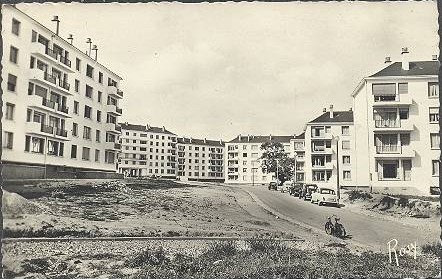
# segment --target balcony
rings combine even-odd
[[[114,148],[120,150],[121,148],[121,144],[119,143],[115,143],[114,146]]]
[[[72,63],[68,58],[63,56],[49,48],[46,48],[46,46],[42,44],[37,42],[33,42],[31,45],[31,53],[39,58],[52,63],[54,64],[63,70],[68,72],[70,73],[74,73],[74,72],[71,68]]]
[[[113,114],[117,116],[121,116],[122,114],[122,109],[117,107],[116,105],[111,104],[107,104],[107,108],[108,112],[109,113]]]
[[[410,131],[414,130],[414,127],[411,121],[407,120],[393,119],[394,120],[388,119],[382,119],[378,120],[375,120],[375,126],[374,131]]]
[[[42,109],[48,112],[54,113],[55,114],[61,117],[68,118],[70,118],[69,111],[68,107],[62,105],[45,98],[43,98],[37,95],[30,95],[27,102],[29,107],[32,107]]]
[[[55,130],[55,135],[59,137],[66,138],[67,138],[67,131],[63,129],[56,127]]]
[[[401,96],[397,95],[375,95],[374,98],[373,107],[379,107],[386,106],[384,107],[399,106],[408,106],[412,104],[412,100],[410,96],[406,95]]]
[[[106,141],[104,144],[106,150],[120,150],[121,148],[121,144],[111,141]],[[119,146],[119,148],[116,147]],[[134,158],[129,158],[132,159]]]
[[[62,80],[53,75],[49,74],[49,73],[36,68],[32,68],[31,70],[30,68],[30,79],[44,86],[63,94],[67,95],[71,95],[73,94],[69,91],[70,89],[70,84],[65,81]]]
[[[112,123],[105,123],[104,126],[106,131],[110,133],[119,134],[121,133],[121,128],[120,126],[120,131],[118,131],[118,129],[119,125],[118,127],[116,124]]]
[[[324,139],[329,140],[331,140],[333,136],[331,133],[326,133],[322,132],[317,134],[312,133],[311,138],[312,140],[316,140],[316,139],[320,140]]]
[[[121,99],[123,98],[123,91],[119,90],[115,85],[108,85],[107,90],[108,95],[112,96],[116,98]]]
[[[333,152],[331,147],[319,146],[312,146],[312,153],[317,154],[332,154]]]
[[[392,158],[403,157],[410,158],[415,157],[415,150],[414,150],[409,146],[389,145],[379,145],[381,146],[376,146],[376,152],[375,157],[380,158]]]
[[[319,164],[312,163],[312,169],[333,169],[333,164],[330,162],[326,162],[328,163],[317,163]]]
[[[68,140],[67,135],[67,131],[58,127],[55,127],[47,125],[37,122],[27,122],[25,123],[26,131],[27,133],[34,134],[41,136],[45,136],[58,139],[61,140]]]

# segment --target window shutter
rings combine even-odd
[[[387,84],[373,84],[372,91],[373,91],[373,95],[396,95],[396,84],[394,83],[391,83]]]

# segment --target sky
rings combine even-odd
[[[363,77],[368,76],[385,67],[384,60],[387,55],[394,61],[400,61],[400,48],[408,46],[412,60],[431,60],[432,54],[438,54],[437,17],[436,1],[420,2],[398,2],[356,3],[352,2],[288,3],[214,3],[190,4],[168,3],[128,4],[19,4],[17,7],[54,31],[53,14],[60,17],[60,35],[66,39],[69,33],[74,35],[74,45],[83,50],[87,49],[86,38],[90,37],[98,47],[98,61],[123,77],[122,88],[124,92],[122,122],[165,127],[180,136],[229,140],[239,135],[289,135],[301,133],[307,122],[322,114],[323,108],[333,104],[335,110],[349,110],[352,106],[351,93]]]

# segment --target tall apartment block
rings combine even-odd
[[[201,181],[220,182],[224,182],[224,147],[225,143],[221,140],[219,141],[203,139],[186,138],[182,137],[177,139],[178,160],[177,179],[185,181]]]
[[[305,132],[303,132],[303,133],[297,136],[290,140],[290,156],[291,158],[295,158],[296,163],[295,168],[294,181],[297,182],[305,182]]]
[[[307,183],[313,183],[319,186],[333,189],[337,189],[338,185],[343,186],[354,186],[354,176],[356,172],[356,167],[354,163],[354,159],[355,142],[354,138],[355,134],[353,122],[353,111],[334,111],[331,105],[329,111],[324,110],[322,115],[307,123],[305,134],[305,179]]]
[[[166,178],[176,178],[177,156],[176,150],[177,140],[177,135],[169,131],[164,127],[155,127],[148,125],[141,125],[131,124],[127,123],[120,123],[121,129],[121,135],[120,139],[121,145],[121,152],[119,160],[119,165],[118,172],[127,176],[135,177],[146,176],[154,176]]]
[[[282,143],[286,152],[290,157],[290,142],[294,137],[293,135],[289,136],[259,136],[251,135],[245,136],[239,135],[238,137],[226,143],[226,149],[227,155],[225,160],[226,172],[226,183],[249,184],[267,184],[272,181],[276,180],[275,173],[265,173],[262,171],[260,159],[262,155],[261,145],[266,142],[277,142]]]
[[[3,67],[2,73],[3,109],[2,127],[3,139],[3,178],[8,179],[77,177],[82,178],[116,176],[119,129],[116,124],[123,111],[118,107],[124,93],[118,88],[122,78],[98,62],[89,51],[87,55],[72,44],[58,35],[58,25],[55,32],[45,27],[35,20],[11,5],[2,5]],[[59,23],[56,17],[54,22]]]
[[[361,81],[352,94],[354,107],[356,144],[358,173],[355,183],[362,186],[371,187],[374,191],[398,193],[430,194],[431,187],[438,187],[440,146],[439,125],[439,94],[438,73],[440,65],[436,57],[428,61],[410,61],[408,49],[403,47],[400,62],[391,63],[389,58],[386,59],[387,64],[385,68]]]

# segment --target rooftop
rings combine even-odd
[[[177,135],[169,131],[163,127],[156,127],[148,125],[141,125],[125,123],[119,123],[120,127],[121,125],[122,130],[128,130],[144,132],[157,133],[168,134],[175,135]]]
[[[221,140],[214,140],[200,139],[190,138],[186,138],[180,137],[182,138],[177,138],[177,142],[183,144],[205,145],[209,146],[213,146],[224,147],[225,142]]]
[[[353,111],[334,111],[333,114],[333,118],[330,118],[330,112],[328,111],[326,112],[325,112],[320,116],[309,122],[310,123],[332,123],[339,122],[337,123],[346,122],[353,122]]]
[[[276,136],[272,135],[266,136],[257,136],[253,135],[243,136],[239,135],[239,136],[235,138],[228,142],[229,143],[257,143],[272,142],[289,143],[291,139],[292,139],[296,137],[294,135],[282,136]]]
[[[295,139],[305,139],[305,132],[304,132],[300,134],[296,136],[295,135]]]
[[[421,61],[409,62],[409,70],[402,70],[402,66],[401,62],[395,62],[389,65],[385,68],[378,72],[370,76],[371,77],[397,76],[408,76],[431,75],[438,75],[440,63],[436,60],[432,61]]]

